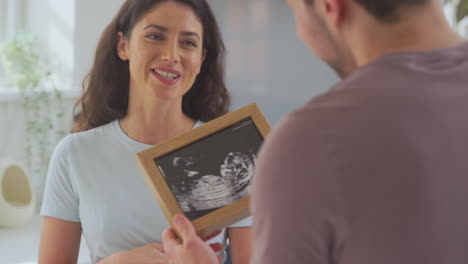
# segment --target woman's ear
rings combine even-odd
[[[203,49],[202,54],[201,61],[198,73],[197,72],[197,77],[200,72],[203,66],[203,64],[205,60],[207,51],[205,50],[207,49]]]
[[[128,41],[125,37],[122,32],[118,32],[117,51],[119,58],[125,61],[129,60],[127,52]]]
[[[206,48],[203,49],[202,59],[202,63],[201,63],[202,65],[206,57],[206,51],[207,53]]]

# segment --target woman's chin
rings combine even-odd
[[[182,95],[173,91],[155,91],[154,96],[157,100],[158,101],[170,102],[174,101],[174,102],[179,100],[180,98],[181,100]]]
[[[184,89],[183,91],[179,85],[154,85],[152,88],[153,95],[154,97],[159,99],[160,100],[169,101],[178,100],[182,98],[183,96],[189,89]]]

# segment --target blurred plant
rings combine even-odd
[[[42,56],[38,46],[38,41],[34,35],[30,32],[18,32],[13,40],[8,40],[0,43],[0,54],[1,60],[6,76],[7,85],[17,89],[20,95],[21,104],[25,117],[25,142],[25,158],[26,165],[35,178],[39,194],[42,195],[48,165],[52,150],[56,142],[66,134],[65,131],[59,128],[58,124],[63,123],[64,115],[64,109],[62,92],[55,85],[56,80],[52,70],[53,66]]]
[[[468,0],[460,0],[460,1],[457,7],[457,11],[456,13],[457,17],[457,21],[459,22],[468,15]]]
[[[456,5],[456,7],[455,18],[457,23],[459,22],[468,15],[468,0],[442,0],[443,2],[443,4],[449,4],[451,3]]]

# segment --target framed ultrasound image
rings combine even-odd
[[[249,208],[250,195],[258,151],[270,130],[270,126],[255,103],[247,106],[218,118],[179,136],[138,153],[138,159],[146,179],[169,223],[173,226],[172,219],[174,215],[181,213],[191,220],[198,234],[203,237],[237,222],[250,215]]]

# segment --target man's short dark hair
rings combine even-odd
[[[399,17],[399,10],[404,7],[414,7],[421,6],[429,2],[431,0],[354,0],[366,10],[380,21],[388,23],[392,23],[398,21]],[[315,0],[304,0],[306,4],[311,5]]]
[[[401,8],[408,7],[414,7],[421,6],[429,2],[429,0],[353,0],[355,1],[366,9],[371,14],[378,19],[383,22],[392,23],[398,21],[399,17],[399,12]]]

